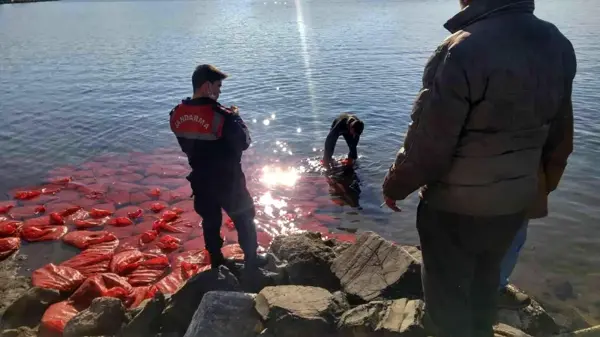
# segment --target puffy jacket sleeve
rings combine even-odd
[[[250,133],[245,123],[241,117],[237,114],[235,114],[228,110],[220,107],[220,113],[225,116],[222,133],[223,137],[233,150],[237,152],[242,152],[249,148],[251,141]]]
[[[450,167],[458,141],[470,108],[469,90],[466,75],[459,56],[454,53],[446,43],[439,47],[426,65],[423,78],[423,88],[419,93],[414,105],[411,117],[412,122],[409,126],[404,142],[386,176],[383,185],[383,194],[389,198],[396,200],[402,200],[420,187],[439,180]]]
[[[547,140],[543,150],[542,163],[545,172],[547,193],[554,191],[557,187],[567,165],[567,160],[573,150],[573,140],[574,128],[572,98],[572,88],[577,66],[575,53],[571,50],[565,54],[565,92],[563,96],[560,109],[556,117],[551,123]]]

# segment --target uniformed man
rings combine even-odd
[[[327,166],[332,165],[332,158],[337,141],[340,136],[343,136],[349,148],[348,158],[343,163],[352,166],[357,157],[357,147],[359,140],[364,128],[364,123],[353,114],[345,113],[341,113],[333,122],[329,133],[326,139],[323,160],[323,164]]]
[[[210,256],[212,267],[215,268],[223,264],[231,268],[231,263],[225,259],[221,251],[223,241],[220,235],[222,220],[222,208],[231,217],[237,231],[239,243],[244,252],[246,267],[255,267],[263,263],[264,258],[257,255],[257,236],[254,222],[255,210],[252,198],[246,187],[245,177],[241,165],[242,153],[250,146],[251,140],[248,128],[238,113],[237,107],[226,108],[217,102],[221,91],[222,81],[229,76],[212,65],[203,64],[197,67],[192,76],[193,96],[185,99],[170,112],[170,128],[177,138],[182,150],[187,156],[192,173],[186,178],[190,181],[194,197],[194,209],[203,219],[202,224],[206,248]]]

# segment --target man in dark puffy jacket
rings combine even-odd
[[[212,267],[227,263],[221,251],[223,241],[220,235],[223,208],[233,221],[238,234],[238,239],[245,256],[246,266],[254,267],[263,262],[257,254],[257,236],[254,222],[255,210],[252,198],[247,190],[245,178],[241,165],[242,153],[250,146],[251,140],[248,129],[237,111],[237,107],[227,108],[217,102],[221,89],[222,81],[228,76],[212,65],[199,65],[192,75],[193,97],[185,99],[170,112],[170,128],[176,136],[183,152],[187,155],[192,171],[188,177],[194,194],[194,208],[203,219],[202,225],[206,247],[211,259]],[[227,262],[228,267],[233,265]]]
[[[423,256],[423,282],[427,313],[438,332],[437,336],[493,336],[492,327],[495,320],[501,260],[538,196],[538,172],[541,163],[546,172],[556,171],[554,164],[564,165],[564,153],[556,155],[572,121],[571,91],[576,69],[576,59],[572,45],[555,26],[534,16],[534,0],[461,0],[462,10],[444,25],[452,33],[438,48],[427,64],[423,77],[423,87],[416,100],[404,144],[384,180],[383,193],[387,206],[393,206],[421,187],[417,224]]]

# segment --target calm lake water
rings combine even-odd
[[[355,111],[366,121],[366,129],[359,146],[362,211],[340,206],[329,211],[358,230],[372,230],[401,243],[418,243],[414,223],[417,195],[402,203],[404,212],[397,214],[379,208],[381,181],[401,144],[426,59],[447,33],[441,25],[459,9],[455,0],[289,0],[285,1],[243,0],[201,0],[197,1],[69,1],[0,6],[0,193],[36,182],[55,166],[79,163],[106,152],[126,153],[178,146],[168,127],[168,112],[181,99],[191,94],[190,74],[198,63],[213,63],[232,76],[223,85],[222,103],[236,104],[251,127],[256,151],[265,157],[301,160],[318,157],[332,119],[342,111]],[[598,38],[600,7],[598,0],[538,0],[537,15],[553,22],[570,38],[576,48],[579,64],[574,93],[576,128],[575,150],[559,189],[551,195],[550,217],[531,223],[528,241],[512,281],[563,314],[591,324],[600,324],[600,195],[600,166],[592,163],[600,158],[600,125],[597,121],[600,104],[600,42]],[[287,141],[291,154],[278,151],[277,141]],[[337,155],[347,150],[340,138]]]

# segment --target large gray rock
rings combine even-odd
[[[37,328],[33,329],[28,327],[20,327],[16,329],[5,330],[1,332],[0,337],[37,337],[38,335],[38,330]]]
[[[15,329],[22,326],[33,327],[39,325],[41,318],[48,307],[53,304],[62,300],[61,294],[56,290],[33,287],[26,291],[23,295],[10,305],[3,314],[0,324],[0,331],[11,329]]]
[[[500,309],[498,312],[498,322],[514,327],[534,336],[549,336],[554,335],[560,332],[560,328],[554,320],[542,307],[538,302],[532,300],[532,302],[528,307],[518,310]]]
[[[332,301],[333,295],[325,289],[314,287],[287,285],[289,286],[266,287],[255,298],[255,308],[263,320],[268,334],[279,337],[318,337],[333,336],[335,332],[335,305]]]
[[[118,336],[123,337],[140,337],[153,336],[157,334],[161,328],[160,323],[160,317],[166,305],[165,297],[162,293],[157,292],[154,297],[149,301],[143,307],[119,333]]]
[[[125,309],[120,299],[108,297],[101,297],[93,300],[89,308],[79,313],[67,322],[63,334],[64,337],[76,337],[114,335],[120,330],[126,319]]]
[[[193,317],[184,337],[255,337],[258,333],[262,331],[262,325],[260,317],[254,308],[254,301],[255,295],[236,292],[211,291],[205,294],[200,304]]]
[[[20,267],[18,262],[25,256],[19,254],[18,256],[12,255],[12,257],[0,262],[0,317],[9,306],[23,295],[31,286],[31,281],[29,277],[19,276],[18,271]]]
[[[528,334],[527,334],[520,330],[502,323],[494,327],[494,333],[495,337],[533,337]]]
[[[176,332],[180,336],[184,335],[196,310],[201,302],[204,295],[210,291],[234,291],[241,292],[241,288],[237,279],[226,267],[220,265],[219,269],[212,269],[198,274],[189,279],[167,302],[167,306],[163,313],[161,318],[163,334]]]
[[[423,320],[424,316],[424,303],[420,300],[397,299],[399,300],[375,301],[359,306],[344,313],[338,323],[338,328],[341,336],[356,337],[376,336],[413,337],[426,336]]]
[[[395,245],[372,232],[365,232],[358,237],[356,242],[341,253],[333,262],[331,270],[340,280],[343,290],[350,295],[356,296],[366,302],[378,299],[417,298],[421,296],[421,279],[420,275],[421,255],[420,251],[415,247]]]
[[[308,233],[296,234],[288,236],[281,236],[275,237],[271,244],[270,248],[274,255],[287,262],[286,269],[290,284],[320,287],[333,291],[340,289],[339,281],[331,271],[331,265],[336,256],[332,248],[326,245],[321,237],[320,233],[312,233]]]
[[[341,316],[342,314],[351,308],[347,296],[344,292],[340,291],[338,291],[332,294],[332,302],[334,315],[337,317]]]

